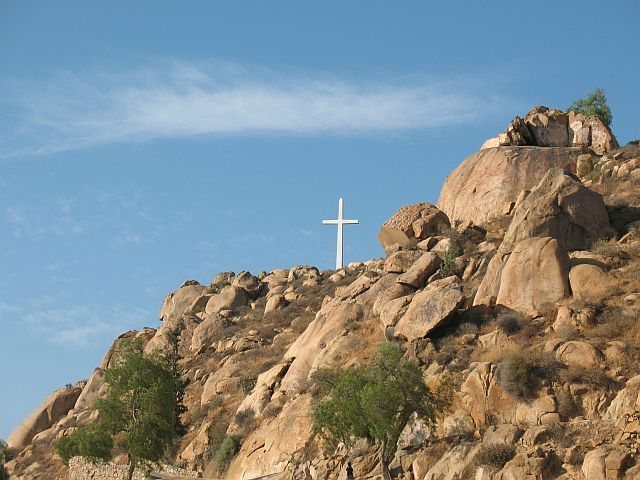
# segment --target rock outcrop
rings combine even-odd
[[[515,210],[512,221],[496,254],[492,259],[474,300],[475,305],[497,303],[526,313],[554,303],[570,294],[569,280],[570,262],[567,249],[575,250],[589,248],[594,241],[608,233],[610,229],[608,215],[601,197],[585,187],[573,176],[560,169],[555,168],[549,170],[539,183]]]
[[[511,212],[523,190],[532,190],[551,168],[559,168],[574,172],[577,159],[584,150],[580,147],[560,147],[552,148],[507,146],[482,150],[467,157],[446,179],[441,190],[437,205],[449,218],[451,222],[471,222],[480,226],[485,226],[491,221]]]
[[[12,433],[7,439],[7,444],[10,449],[19,451],[28,445],[37,434],[48,429],[65,416],[74,406],[82,391],[84,384],[78,384],[71,386],[59,389],[52,394],[25,419]]]
[[[511,121],[506,131],[484,142],[481,149],[505,146],[570,147],[574,146],[587,147],[599,155],[619,147],[618,143],[609,128],[597,117],[583,115],[571,111],[567,113],[543,106],[537,106],[528,112],[524,118],[516,117]]]
[[[437,235],[445,228],[450,226],[449,218],[435,206],[429,203],[419,203],[402,207],[390,218],[382,225],[378,235],[378,239],[386,253],[390,253],[396,248],[405,248],[409,246],[414,242],[425,239],[428,237]]]

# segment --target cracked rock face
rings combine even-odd
[[[545,175],[549,169],[556,167],[574,172],[578,156],[585,152],[579,147],[562,147],[552,148],[505,146],[479,151],[469,156],[448,176],[443,185],[437,205],[449,218],[451,222],[472,222],[476,225],[485,226],[492,220],[501,217],[505,211],[510,211],[516,203],[522,191],[533,189]]]

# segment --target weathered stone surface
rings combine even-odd
[[[449,218],[451,222],[471,221],[480,226],[486,226],[489,220],[500,217],[508,204],[515,203],[523,190],[530,190],[537,185],[550,168],[556,167],[575,172],[576,158],[584,151],[580,148],[558,148],[516,147],[510,146],[482,150],[471,155],[448,176],[442,188],[437,205]]]
[[[625,423],[625,419],[640,415],[640,375],[636,375],[627,381],[624,388],[619,391],[609,406],[604,417],[607,419]]]
[[[442,422],[442,431],[445,437],[467,437],[473,434],[476,429],[472,418],[464,409],[458,409],[452,415],[446,416]]]
[[[205,292],[206,287],[202,285],[196,285],[190,284],[170,293],[165,298],[160,313],[159,317],[161,321],[167,321],[173,318],[180,317],[193,302]]]
[[[486,445],[501,445],[514,446],[524,432],[517,425],[506,424],[495,426],[489,426],[485,432],[483,439],[483,443]]]
[[[533,401],[520,401],[515,397],[503,391],[499,384],[497,377],[497,366],[488,362],[479,362],[472,365],[471,371],[461,386],[461,405],[471,415],[478,430],[485,426],[488,418],[501,423],[510,423],[520,425],[534,425],[558,421],[557,404],[554,397],[544,389],[540,390]]]
[[[322,308],[307,328],[285,353],[284,358],[293,360],[282,382],[280,389],[290,395],[297,391],[307,378],[310,372],[319,367],[330,365],[328,352],[332,351],[332,345],[341,345],[339,334],[348,323],[361,321],[363,314],[362,307],[356,303],[343,303],[338,300],[333,300]]]
[[[286,307],[288,303],[284,295],[275,295],[270,297],[266,304],[264,313],[266,314],[282,309]]]
[[[439,256],[432,252],[428,252],[421,255],[409,269],[398,277],[397,282],[418,289],[423,288],[426,284],[428,278],[436,272],[442,263],[442,261]]]
[[[474,456],[481,447],[481,444],[461,444],[454,446],[443,455],[429,470],[422,479],[416,478],[416,480],[456,480],[462,478],[462,474],[474,460]]]
[[[425,289],[414,296],[406,312],[395,326],[395,335],[403,337],[410,341],[425,337],[433,330],[439,326],[453,314],[462,304],[464,297],[462,290],[462,284],[456,276],[430,283]]]
[[[536,145],[542,147],[568,147],[572,145],[571,139],[569,137],[569,119],[567,114],[559,110],[552,109],[542,106],[537,106],[526,114],[524,120],[531,134]]]
[[[490,263],[486,274],[479,288],[474,301],[474,305],[489,304],[495,302],[521,312],[526,313],[539,309],[548,304],[552,304],[570,294],[568,278],[569,266],[569,258],[565,250],[560,248],[557,241],[551,238],[532,238],[520,242],[515,245],[511,254],[496,254]]]
[[[422,253],[421,251],[413,250],[402,250],[390,254],[385,261],[383,267],[384,271],[391,273],[404,273],[410,268],[417,259],[421,257]]]
[[[406,285],[393,282],[389,287],[380,293],[378,295],[373,305],[372,311],[374,315],[380,315],[382,308],[389,302],[398,298],[412,294],[415,289]]]
[[[266,475],[284,472],[294,454],[301,451],[307,443],[312,433],[312,416],[301,414],[312,410],[312,400],[310,395],[306,394],[295,397],[287,402],[279,415],[270,421],[262,422],[259,427],[246,438],[239,453],[232,462],[225,478],[258,478]]]
[[[590,300],[599,299],[600,295],[609,283],[608,277],[600,267],[588,264],[580,264],[571,268],[569,275],[570,286],[574,297],[584,300]]]
[[[583,177],[589,174],[593,170],[594,162],[593,157],[589,154],[584,154],[577,157],[576,168],[576,173],[579,177]]]
[[[430,236],[437,235],[442,229],[450,226],[449,220],[445,214],[432,204],[422,202],[417,204],[405,206],[401,208],[390,218],[383,224],[377,237],[386,253],[391,253],[396,244],[404,248],[408,247],[413,241],[425,239]]]
[[[568,365],[586,368],[591,368],[598,367],[604,359],[603,355],[600,351],[590,344],[584,341],[569,341],[559,346],[556,351],[556,358],[560,361]]]
[[[236,287],[242,288],[247,294],[251,298],[256,298],[259,294],[261,290],[262,285],[258,278],[254,276],[249,272],[243,271],[238,274],[233,280],[232,285]]]
[[[49,428],[66,415],[74,406],[82,391],[83,385],[77,384],[69,388],[63,388],[58,390],[53,393],[39,406],[10,434],[6,441],[9,448],[19,451],[26,447],[31,441],[35,435]]]
[[[619,144],[609,128],[604,125],[601,120],[595,117],[587,117],[586,124],[590,127],[591,137],[590,147],[596,154],[601,155],[614,149],[619,148]]]
[[[241,288],[234,286],[226,286],[217,294],[210,298],[206,306],[206,312],[208,315],[212,315],[223,310],[232,309],[248,305],[249,298],[246,292]]]
[[[191,342],[191,351],[198,352],[201,348],[210,346],[215,338],[222,332],[227,325],[227,321],[218,314],[214,314],[207,316],[207,318],[194,329]]]
[[[581,470],[585,478],[589,480],[603,480],[618,479],[622,477],[629,464],[630,458],[627,452],[623,451],[621,447],[609,447],[603,446],[595,449],[589,452],[585,455]]]
[[[413,296],[404,296],[385,303],[380,310],[380,318],[383,329],[394,326],[404,311],[406,306],[410,304]]]
[[[570,250],[588,249],[594,241],[606,235],[610,230],[609,220],[602,196],[583,186],[577,178],[559,168],[553,168],[548,171],[539,183],[526,198],[515,212],[511,223],[500,248],[503,252],[518,241],[533,237],[551,237],[557,239],[561,247]]]

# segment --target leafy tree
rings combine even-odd
[[[0,480],[7,480],[9,477],[4,467],[5,462],[8,460],[8,447],[6,443],[0,438]]]
[[[613,117],[610,107],[607,105],[605,91],[601,88],[597,88],[585,98],[580,98],[576,100],[568,107],[568,111],[574,111],[582,114],[599,118],[607,127],[610,127]]]
[[[182,427],[176,414],[181,408],[181,384],[177,380],[171,355],[163,357],[157,354],[144,355],[142,342],[131,342],[124,344],[114,366],[107,371],[104,377],[110,388],[106,397],[96,401],[95,406],[100,412],[97,422],[91,426],[78,428],[74,433],[61,439],[57,445],[58,452],[64,458],[79,455],[95,459],[109,459],[113,445],[126,451],[129,457],[129,478],[130,480],[136,467],[147,462],[160,460]]]
[[[396,451],[400,435],[414,412],[431,427],[435,425],[437,418],[450,404],[453,394],[449,380],[443,381],[435,393],[425,385],[422,372],[416,363],[405,358],[401,347],[394,343],[386,343],[381,346],[375,360],[361,367],[338,370],[322,370],[317,373],[316,378],[325,388],[326,398],[316,405],[313,412],[314,428],[334,449],[339,441],[351,446],[356,438],[364,438],[374,441],[379,450],[379,462],[385,480],[390,478],[388,466]]]

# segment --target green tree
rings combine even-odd
[[[124,344],[114,366],[108,369],[104,377],[109,386],[109,390],[105,398],[98,399],[94,405],[100,412],[98,419],[93,425],[78,428],[74,433],[61,439],[57,445],[58,452],[66,461],[72,456],[79,455],[95,459],[109,459],[113,445],[126,451],[129,457],[129,478],[130,480],[136,467],[150,461],[159,461],[182,428],[176,412],[181,411],[181,384],[176,379],[176,373],[171,355],[163,357],[157,354],[145,355],[141,342],[132,342]]]
[[[8,460],[8,447],[6,443],[0,438],[0,480],[6,480],[9,478],[7,473],[4,467],[5,462]]]
[[[611,125],[613,117],[610,107],[607,105],[605,91],[601,88],[597,88],[585,98],[580,98],[576,100],[568,107],[568,111],[572,111],[590,116],[594,116],[598,118],[608,127]]]
[[[340,442],[350,445],[358,438],[365,438],[375,442],[378,448],[380,465],[384,479],[390,479],[388,466],[396,451],[400,435],[414,412],[430,426],[434,426],[439,415],[449,407],[453,394],[451,384],[448,380],[443,381],[435,393],[425,385],[422,372],[416,363],[405,358],[402,348],[397,343],[386,343],[381,346],[377,355],[373,361],[358,368],[319,371],[315,377],[325,388],[325,398],[316,405],[313,413],[314,429],[333,448]]]

